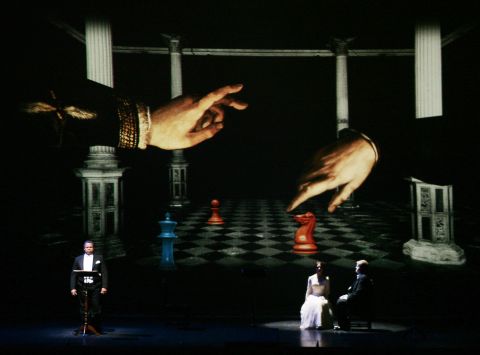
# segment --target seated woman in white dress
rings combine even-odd
[[[325,270],[326,262],[316,261],[316,273],[308,277],[305,301],[300,310],[301,320],[300,328],[303,329],[313,328],[320,329],[333,329],[333,315],[328,300],[330,292],[330,281],[328,276],[325,276]]]

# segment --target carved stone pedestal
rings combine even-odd
[[[461,265],[465,263],[465,258],[464,251],[454,243],[453,222],[452,191],[452,185],[443,186],[428,184],[412,177],[409,180],[411,184],[410,189],[411,193],[412,223],[412,234],[414,238],[410,240],[403,245],[403,253],[410,256],[412,259],[436,264]]]

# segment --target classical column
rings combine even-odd
[[[75,170],[77,175],[82,178],[83,186],[84,231],[90,238],[99,238],[96,242],[101,242],[103,237],[117,235],[122,221],[121,205],[122,201],[122,176],[125,168],[118,168],[118,161],[115,154],[115,148],[106,146],[92,146],[84,168]],[[113,68],[111,27],[108,19],[97,17],[87,17],[85,24],[86,54],[87,78],[113,88]]]
[[[87,78],[107,86],[113,87],[113,68],[112,45],[111,25],[107,19],[96,17],[87,17],[85,24],[86,57],[87,73]]]
[[[182,64],[181,62],[182,56],[180,44],[180,38],[177,36],[169,36],[169,49],[171,64],[171,97],[174,98],[183,94],[182,75]]]
[[[337,135],[338,138],[338,132],[349,127],[348,93],[347,56],[348,58],[348,45],[351,40],[346,40],[335,38],[332,41],[332,46],[335,52],[336,64],[336,95]]]
[[[442,74],[441,51],[441,39],[440,26],[438,22],[434,20],[418,21],[415,27],[415,88],[416,118],[423,118],[428,117],[441,116],[443,112],[442,105]]]
[[[187,180],[188,164],[186,160],[182,149],[173,150],[171,160],[169,166],[170,201],[170,207],[182,207],[190,203],[187,196]],[[173,36],[168,36],[171,65],[171,97],[173,98],[182,95],[182,74],[180,41],[179,37]]]
[[[335,52],[336,64],[336,125],[337,139],[341,130],[349,127],[348,77],[347,66],[348,50],[348,46],[352,39],[345,39],[333,38],[331,44]],[[354,194],[352,193],[344,203],[339,208],[355,208],[360,207],[354,203]]]

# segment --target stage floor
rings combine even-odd
[[[299,320],[266,321],[253,324],[236,321],[204,321],[200,322],[166,321],[145,318],[113,318],[104,324],[103,335],[75,335],[76,326],[70,322],[50,320],[42,323],[32,323],[0,328],[1,349],[13,352],[43,353],[49,351],[75,353],[132,353],[136,352],[179,353],[206,350],[212,353],[250,353],[255,350],[265,353],[296,353],[316,347],[322,353],[347,354],[401,354],[459,353],[474,353],[479,350],[478,329],[466,329],[453,324],[449,327],[428,325],[409,325],[387,322],[374,322],[372,330],[337,331],[333,330],[298,330]]]
[[[140,232],[97,240],[98,251],[105,255],[109,271],[109,293],[104,298],[105,334],[99,337],[72,335],[77,326],[78,301],[70,295],[68,283],[73,257],[82,252],[81,215],[64,213],[45,222],[43,230],[20,234],[33,228],[27,225],[18,225],[17,252],[8,254],[4,260],[13,272],[4,273],[1,316],[4,321],[0,328],[0,346],[16,349],[57,347],[80,352],[88,348],[121,352],[142,349],[183,349],[187,352],[199,347],[245,351],[255,347],[279,353],[319,346],[340,353],[353,353],[366,349],[371,353],[420,352],[426,349],[465,351],[478,350],[478,328],[479,310],[467,302],[477,294],[480,275],[480,237],[477,211],[459,208],[455,212],[455,241],[466,252],[467,264],[460,266],[443,266],[413,261],[402,253],[402,245],[411,238],[408,207],[385,201],[359,202],[359,208],[339,210],[330,215],[316,202],[305,203],[296,213],[312,212],[318,217],[314,237],[319,248],[318,254],[305,256],[293,253],[294,235],[299,225],[285,211],[288,201],[273,199],[221,200],[220,214],[225,220],[224,226],[211,226],[206,223],[211,213],[208,201],[192,205],[182,211],[172,211],[172,219],[177,221],[175,247],[175,270],[160,269],[161,242],[155,233]],[[313,273],[313,259],[326,260],[331,282],[331,303],[344,293],[355,277],[354,268],[356,259],[368,259],[375,285],[375,319],[373,331],[299,331],[300,308],[304,300],[307,277]]]

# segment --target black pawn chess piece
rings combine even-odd
[[[207,223],[211,225],[220,225],[224,224],[224,222],[222,218],[219,214],[219,210],[220,202],[217,200],[215,199],[211,201],[211,206],[212,214]]]

